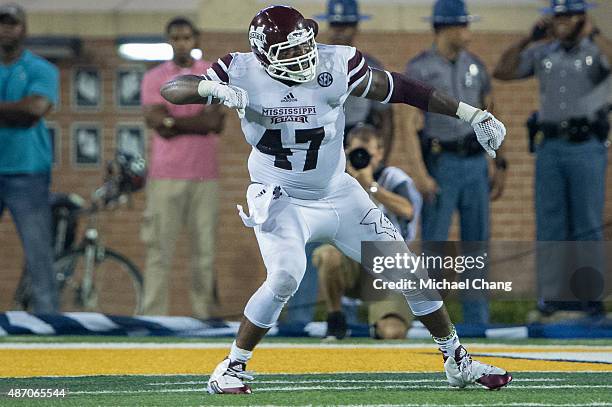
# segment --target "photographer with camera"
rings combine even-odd
[[[540,107],[537,117],[530,121],[531,134],[541,133],[542,139],[533,143],[536,154],[535,181],[536,232],[538,241],[603,241],[603,221],[608,153],[607,144],[609,129],[608,117],[610,86],[610,63],[612,56],[612,42],[600,33],[588,12],[593,5],[581,0],[551,0],[550,8],[545,9],[546,15],[537,22],[530,33],[504,52],[494,71],[494,78],[501,80],[516,80],[536,76],[540,83]],[[575,302],[547,301],[541,297],[538,306],[538,312],[532,313],[530,319],[546,323],[571,316],[581,318],[585,314],[596,317],[604,314],[603,302],[597,301]],[[558,268],[552,267],[547,256],[538,256],[538,276],[541,288],[560,280]]]
[[[318,270],[328,314],[327,337],[343,338],[347,332],[346,318],[341,309],[341,299],[343,295],[364,299],[368,302],[368,318],[374,337],[384,339],[404,339],[412,317],[405,305],[405,298],[399,293],[379,293],[372,298],[372,281],[370,276],[362,271],[358,263],[341,254],[335,247],[325,244],[316,249],[313,254],[313,261]],[[354,177],[371,196],[407,242],[414,239],[422,203],[422,199],[411,178],[399,168],[383,165],[384,149],[382,139],[374,127],[367,125],[356,125],[346,136],[347,172]]]

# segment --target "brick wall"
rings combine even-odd
[[[54,170],[53,190],[76,192],[86,197],[101,181],[101,169],[75,169],[70,163],[70,124],[76,121],[96,121],[102,126],[104,139],[104,160],[113,155],[115,125],[120,122],[141,121],[140,111],[118,111],[113,102],[113,83],[116,67],[130,64],[117,58],[112,41],[91,39],[84,43],[85,53],[79,62],[61,65],[61,107],[49,117],[60,125],[61,131],[62,161]],[[216,264],[222,315],[239,314],[249,296],[263,280],[265,273],[252,230],[243,227],[235,209],[235,204],[243,202],[248,179],[246,160],[250,148],[244,141],[236,116],[230,113],[221,145],[221,195]],[[508,130],[506,149],[510,167],[505,194],[502,199],[492,205],[492,238],[499,240],[530,240],[534,238],[533,190],[533,157],[526,152],[527,145],[523,123],[528,115],[537,105],[537,89],[535,80],[508,84],[494,82],[497,115],[506,123]],[[138,237],[139,226],[145,197],[140,193],[135,196],[133,208],[125,208],[101,215],[100,228],[103,238],[110,247],[118,248],[142,268],[144,256],[143,246]],[[390,69],[402,71],[406,61],[430,44],[432,39],[429,34],[392,34],[376,33],[359,36],[357,45],[379,59]],[[19,242],[10,218],[6,214],[0,223],[0,311],[10,309],[15,288],[23,259]],[[101,68],[104,87],[104,106],[100,111],[92,113],[74,111],[70,104],[70,85],[71,65],[92,65]],[[179,239],[171,281],[172,304],[171,309],[172,314],[191,315],[187,291],[190,284],[188,269],[189,254],[184,236]],[[475,38],[471,49],[483,59],[487,66],[492,67],[502,52],[516,37],[509,34],[482,34]],[[247,44],[245,35],[205,33],[203,47],[207,59],[217,58],[230,50],[246,50]],[[392,164],[402,166],[405,149],[401,141],[402,135],[397,133],[398,147],[392,155]],[[605,218],[609,221],[612,217],[612,191],[609,174]],[[612,229],[606,231],[608,240],[612,238]],[[450,237],[457,237],[456,224]]]

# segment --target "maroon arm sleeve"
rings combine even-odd
[[[390,89],[391,94],[387,96],[388,103],[402,103],[414,106],[425,111],[429,111],[430,101],[431,97],[434,91],[434,88],[422,82],[409,78],[402,74],[394,72],[391,72]]]

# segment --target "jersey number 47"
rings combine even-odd
[[[283,147],[281,137],[281,129],[267,129],[256,146],[256,148],[262,153],[275,156],[274,166],[286,170],[292,170],[292,164],[287,158],[293,154],[291,149]],[[312,129],[299,129],[295,130],[295,139],[297,144],[309,143],[307,150],[303,171],[311,170],[316,168],[317,164],[319,148],[325,136],[325,132],[323,127],[319,127]]]

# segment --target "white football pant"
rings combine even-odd
[[[333,244],[344,254],[357,262],[361,262],[361,241],[404,241],[401,235],[355,179],[347,174],[341,174],[339,185],[329,196],[318,200],[304,200],[283,196],[271,202],[267,219],[263,223],[254,227],[255,232],[267,272],[267,279],[253,295],[245,307],[244,315],[254,324],[262,328],[270,328],[275,324],[284,305],[297,290],[305,272],[306,267],[305,244],[312,241],[318,241]],[[413,290],[403,292],[414,314],[418,316],[426,315],[442,307],[442,301],[431,301]],[[409,249],[405,245],[405,250],[409,253]],[[270,187],[262,185],[262,189]]]

